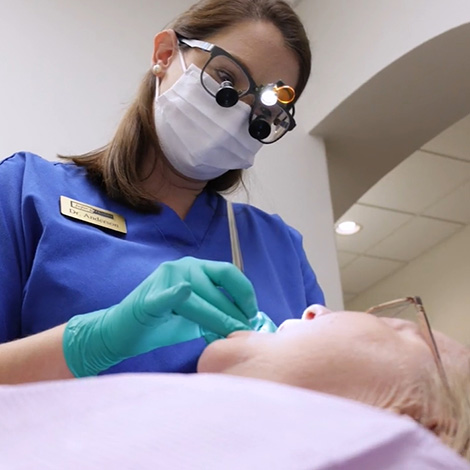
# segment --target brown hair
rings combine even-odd
[[[86,168],[89,176],[106,190],[109,197],[119,200],[143,211],[159,211],[152,197],[141,188],[142,179],[139,170],[144,157],[150,152],[154,152],[157,159],[161,152],[154,125],[153,110],[153,103],[155,92],[155,78],[150,69],[144,77],[135,99],[124,116],[113,138],[109,144],[101,148],[82,155],[65,157]],[[182,36],[202,40],[223,29],[240,22],[250,20],[270,22],[281,31],[287,47],[295,53],[299,63],[299,78],[296,88],[296,99],[301,95],[310,74],[311,58],[309,42],[302,24],[290,5],[282,0],[200,0],[172,22],[169,27]],[[225,191],[236,188],[241,181],[242,170],[231,170],[208,182],[206,187],[215,191]]]

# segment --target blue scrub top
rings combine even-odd
[[[18,153],[0,163],[0,342],[5,342],[43,331],[68,321],[72,316],[105,308],[118,303],[163,262],[187,256],[218,261],[232,261],[226,204],[223,197],[211,191],[203,191],[196,200],[184,221],[170,208],[164,205],[161,214],[144,214],[108,198],[105,192],[87,178],[85,169],[70,163],[50,162],[30,153]],[[307,306],[314,303],[324,304],[324,297],[305,255],[300,234],[283,222],[278,215],[270,215],[247,204],[233,204],[246,275],[254,285],[260,310],[266,312],[277,325],[290,318],[298,318]],[[199,339],[153,351],[122,362],[105,372],[193,372],[206,341]],[[126,219],[127,234],[111,231],[60,214],[60,195],[119,214]]]

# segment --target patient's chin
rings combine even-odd
[[[207,346],[204,350],[199,358],[197,365],[197,373],[222,373],[226,367],[231,365],[234,361],[232,359],[233,354],[230,347],[227,347],[229,342],[226,338],[225,339],[217,340]]]
[[[213,357],[210,349],[213,343],[206,348],[201,355],[198,360],[197,367],[197,372],[200,373],[221,372],[216,368],[217,362]]]
[[[229,335],[226,339],[222,339],[215,341],[207,346],[199,358],[197,366],[197,372],[204,373],[224,373],[226,370],[245,362],[255,353],[246,340],[246,339],[259,334],[251,331],[238,331]]]

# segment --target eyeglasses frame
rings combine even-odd
[[[264,85],[257,86],[247,68],[228,52],[218,46],[208,42],[196,39],[189,39],[177,33],[176,34],[179,44],[180,45],[185,45],[191,48],[195,48],[210,53],[210,56],[203,68],[202,68],[200,80],[203,87],[211,96],[215,96],[205,87],[203,80],[203,75],[206,68],[209,63],[214,57],[221,56],[225,56],[237,64],[245,74],[249,83],[249,88],[245,92],[239,93],[239,98],[249,95],[253,95],[255,98],[255,103],[251,107],[251,111],[249,119],[250,124],[253,120],[255,106],[260,102],[262,105],[259,95],[259,91],[263,89]],[[282,103],[276,104],[285,111],[289,118],[289,125],[287,131],[275,140],[271,142],[261,142],[265,144],[271,144],[278,141],[289,131],[290,131],[296,127],[296,122],[294,118],[295,110],[294,104],[286,105]]]
[[[439,375],[445,387],[450,390],[448,379],[443,364],[441,356],[439,352],[435,338],[433,334],[429,320],[420,297],[418,296],[410,296],[403,298],[394,300],[377,305],[366,310],[366,313],[376,314],[389,309],[409,305],[414,305],[417,318],[417,323],[421,333],[426,343],[430,349],[437,367]]]

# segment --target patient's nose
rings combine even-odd
[[[308,307],[305,310],[302,315],[302,319],[305,320],[311,320],[315,318],[317,316],[331,313],[333,312],[324,306],[319,304],[313,304]]]

